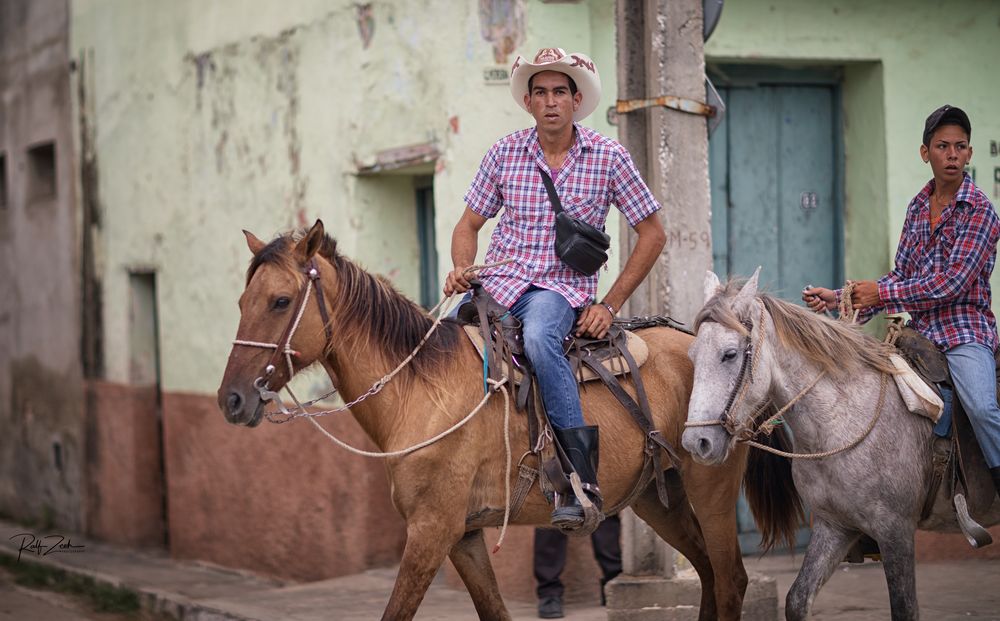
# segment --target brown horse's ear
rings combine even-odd
[[[315,223],[307,233],[296,245],[294,252],[296,257],[300,263],[304,263],[313,258],[321,246],[325,236],[324,226],[321,220],[317,219]]]
[[[255,257],[266,245],[266,243],[259,239],[252,233],[246,230],[243,230],[249,249]]]

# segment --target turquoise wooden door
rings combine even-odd
[[[836,287],[842,273],[838,176],[834,86],[778,86],[727,87],[719,90],[727,106],[727,115],[710,140],[710,173],[712,185],[712,228],[715,271],[721,276],[748,276],[761,265],[761,281],[771,292],[790,300],[797,300],[804,285]]]
[[[789,301],[799,301],[801,288],[809,284],[834,288],[842,280],[841,235],[836,89],[835,85],[748,85],[719,88],[727,109],[726,117],[710,139],[710,172],[712,196],[712,225],[714,270],[722,277],[747,277],[761,265],[761,284],[773,293]],[[758,552],[760,537],[745,501],[741,495],[738,518],[741,547],[746,554]],[[810,532],[804,527],[797,536],[800,547],[808,542]]]

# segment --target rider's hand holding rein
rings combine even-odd
[[[471,285],[465,275],[465,270],[470,266],[460,266],[455,268],[447,275],[444,287],[444,294],[448,296],[458,293],[464,293],[470,289]]]
[[[813,312],[820,313],[828,311],[834,311],[837,307],[837,300],[836,293],[832,290],[820,287],[806,287],[802,292],[802,299]]]

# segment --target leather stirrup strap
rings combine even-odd
[[[645,450],[652,460],[658,495],[661,502],[665,508],[670,508],[672,503],[669,497],[661,463],[659,448],[663,446],[664,439],[659,438],[648,417],[641,411],[640,407],[632,397],[628,394],[617,380],[601,363],[586,355],[581,362],[596,373],[606,385],[609,390],[630,414],[635,422],[645,435]]]
[[[492,328],[488,312],[488,297],[485,295],[473,295],[473,299],[479,318],[479,325],[483,340],[483,354],[487,362],[488,370],[488,377],[496,381],[500,381],[500,360],[502,359],[498,354],[497,350],[498,344],[492,337]],[[498,340],[502,340],[502,335],[498,334]]]

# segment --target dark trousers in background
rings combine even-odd
[[[553,596],[562,597],[564,589],[560,576],[565,566],[567,554],[567,536],[557,529],[540,529],[535,529],[534,548],[534,572],[537,583],[537,594],[539,599]],[[594,555],[602,571],[601,583],[603,600],[603,586],[620,573],[622,569],[620,539],[620,518],[616,515],[606,518],[591,535]]]

